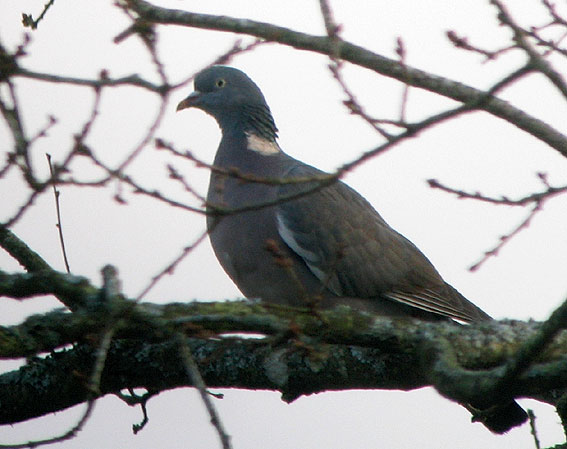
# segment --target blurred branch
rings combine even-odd
[[[545,202],[556,196],[567,193],[567,186],[554,187],[549,184],[545,173],[538,173],[537,176],[546,189],[542,192],[533,193],[517,199],[511,199],[505,196],[497,197],[490,197],[477,192],[472,193],[446,186],[434,179],[427,180],[430,187],[454,194],[460,199],[472,199],[497,205],[516,206],[524,206],[533,205],[526,218],[507,234],[501,235],[497,244],[489,250],[485,251],[481,259],[470,267],[470,271],[475,271],[491,257],[496,256],[502,247],[506,244],[511,241],[511,239],[529,226],[532,220],[543,208]]]
[[[215,428],[221,442],[223,449],[229,449],[233,446],[230,443],[230,437],[226,432],[218,414],[211,400],[207,391],[207,387],[201,375],[198,367],[191,352],[191,349],[182,333],[177,333],[176,338],[182,363],[189,378],[191,383],[198,389],[202,400],[209,414],[211,423]]]
[[[8,274],[0,270],[0,297],[2,295],[16,299],[26,298],[44,294],[53,294],[68,307],[72,310],[85,306],[88,302],[88,298],[94,293],[94,289],[85,278],[57,272],[50,267],[45,260],[30,248],[9,229],[0,225],[0,246],[14,258],[29,273]]]
[[[0,225],[0,246],[14,258],[26,271],[33,272],[44,270],[51,270],[49,264],[34,251],[23,241],[17,237],[14,233],[4,226]]]
[[[183,249],[180,254],[161,271],[151,279],[150,283],[143,289],[141,293],[137,296],[136,301],[140,301],[165,275],[170,275],[174,272],[176,267],[197,247],[205,240],[208,235],[207,231],[205,230],[190,244]]]
[[[490,2],[499,10],[498,18],[501,24],[511,29],[514,35],[514,42],[527,54],[534,69],[540,72],[549,79],[552,84],[560,91],[563,96],[567,99],[567,85],[561,74],[555,70],[551,64],[539,54],[529,41],[527,32],[517,24],[505,5],[499,0],[491,0]]]
[[[20,68],[12,75],[19,77],[54,83],[60,83],[74,85],[85,86],[95,88],[109,87],[130,86],[139,87],[157,93],[161,93],[163,87],[143,79],[139,75],[135,74],[123,77],[113,79],[106,76],[102,76],[98,79],[88,79],[44,73]]]
[[[538,173],[538,177],[542,182],[546,188],[543,192],[533,193],[517,199],[512,199],[506,196],[497,197],[491,197],[484,195],[479,192],[467,192],[462,190],[449,187],[434,179],[428,179],[427,182],[431,188],[438,189],[455,195],[460,199],[472,199],[497,205],[514,206],[525,206],[534,203],[544,202],[546,200],[560,194],[567,193],[567,186],[563,186],[555,187],[548,184],[544,173]]]

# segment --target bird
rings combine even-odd
[[[196,107],[212,116],[219,125],[222,135],[213,163],[206,200],[208,233],[214,252],[222,267],[245,296],[274,304],[326,309],[342,305],[390,317],[410,317],[428,321],[453,320],[462,323],[489,321],[491,317],[467,299],[444,280],[426,256],[411,242],[391,227],[366,199],[342,181],[285,153],[277,141],[278,131],[270,109],[260,88],[243,72],[233,67],[216,65],[204,69],[194,77],[194,91],[177,105],[177,111]],[[509,401],[481,420],[494,433],[503,433],[527,420],[527,414],[515,401]]]

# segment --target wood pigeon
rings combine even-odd
[[[246,297],[286,305],[328,308],[341,304],[387,316],[412,316],[427,320],[452,319],[466,323],[490,320],[490,316],[469,301],[445,281],[417,247],[389,226],[374,208],[359,194],[339,180],[330,182],[327,174],[284,153],[277,143],[277,128],[269,108],[259,87],[242,71],[227,66],[213,66],[202,71],[195,77],[193,93],[179,103],[177,111],[195,106],[214,117],[222,130],[222,138],[215,157],[207,198],[207,226],[214,251],[224,269]],[[485,425],[494,432],[501,433],[526,421],[526,413],[513,401],[493,416],[484,420]]]

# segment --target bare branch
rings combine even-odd
[[[60,203],[59,201],[60,193],[55,184],[52,184],[54,196],[56,209],[56,215],[57,221],[56,226],[58,230],[59,238],[61,246],[64,262],[66,269],[67,273],[70,273],[70,268],[67,255],[63,233],[61,217],[60,208]],[[50,171],[52,177],[54,176],[54,172],[53,167],[51,161],[51,155],[47,153],[46,154]]]
[[[455,47],[461,49],[475,53],[485,56],[486,61],[495,59],[499,56],[517,47],[514,46],[510,46],[497,50],[489,51],[470,44],[467,38],[460,36],[453,30],[449,30],[446,34],[448,38]]]
[[[27,14],[23,13],[22,16],[22,23],[24,27],[29,27],[33,30],[37,29],[39,23],[44,17],[50,7],[54,4],[55,0],[49,0],[44,6],[44,8],[37,19],[34,20],[31,14]]]
[[[114,79],[105,77],[98,79],[88,79],[65,76],[38,72],[21,68],[19,68],[14,74],[15,77],[20,77],[55,83],[59,83],[83,86],[95,88],[130,86],[139,87],[156,93],[160,93],[165,89],[161,86],[150,82],[141,78],[136,74]]]
[[[455,195],[460,199],[472,199],[497,205],[516,206],[524,206],[543,201],[560,194],[567,192],[567,186],[563,186],[555,187],[547,185],[545,191],[530,194],[520,198],[512,199],[506,196],[502,196],[498,198],[484,195],[479,192],[467,192],[462,190],[449,187],[444,185],[437,180],[433,179],[428,179],[427,182],[431,188],[438,189]],[[541,173],[539,177],[541,178]]]
[[[136,302],[139,302],[160,280],[167,274],[172,274],[179,263],[185,259],[198,245],[204,241],[207,236],[207,231],[204,231],[194,242],[184,248],[179,256],[177,257],[169,264],[158,274],[153,277],[151,281],[142,291],[136,298]]]
[[[553,68],[533,47],[526,37],[528,33],[519,26],[515,21],[504,4],[499,0],[491,0],[491,3],[496,6],[499,12],[498,18],[502,24],[510,28],[514,34],[514,39],[519,47],[521,47],[529,57],[531,65],[537,70],[544,74],[567,100],[567,85],[562,75]]]
[[[179,347],[179,352],[186,372],[191,382],[191,384],[195,386],[199,392],[202,400],[209,414],[211,423],[215,428],[221,442],[223,449],[229,449],[232,447],[230,443],[230,437],[227,433],[213,404],[208,394],[206,385],[201,375],[198,367],[194,359],[189,346],[184,335],[178,332],[176,340]]]
[[[479,268],[490,258],[497,255],[504,245],[511,241],[512,238],[528,227],[536,214],[541,211],[545,202],[556,196],[567,192],[567,186],[554,187],[549,184],[545,174],[538,172],[538,177],[546,189],[542,192],[533,193],[517,199],[511,199],[505,196],[502,196],[498,198],[485,196],[479,192],[472,193],[446,186],[434,179],[430,179],[427,181],[430,187],[454,194],[460,199],[472,199],[497,205],[516,206],[525,206],[533,204],[533,206],[526,218],[520,223],[510,232],[501,236],[498,243],[491,249],[485,252],[481,259],[469,268],[470,271],[475,271]]]
[[[507,102],[491,96],[487,97],[487,93],[469,86],[427,73],[409,66],[402,68],[398,62],[374,53],[341,39],[338,57],[386,76],[397,79],[402,82],[409,80],[409,85],[430,91],[465,104],[479,103],[479,108],[505,120],[543,141],[567,157],[567,137],[547,124],[514,107]],[[147,21],[163,24],[171,24],[217,30],[230,31],[242,34],[247,34],[297,48],[333,56],[336,49],[333,40],[326,36],[315,36],[266,23],[228,17],[199,14],[178,10],[157,7],[143,0],[131,0],[129,4]]]
[[[506,234],[500,236],[499,241],[493,248],[484,252],[483,256],[475,263],[469,267],[469,271],[473,272],[479,269],[489,258],[497,256],[500,250],[524,229],[527,229],[535,215],[542,210],[542,203],[538,202],[531,210],[525,219],[516,226],[513,230]]]

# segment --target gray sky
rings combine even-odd
[[[391,225],[420,246],[448,282],[495,318],[545,319],[567,294],[564,271],[567,264],[566,197],[550,201],[528,228],[474,274],[466,269],[525,217],[527,210],[462,201],[428,188],[425,179],[436,178],[453,187],[514,198],[542,188],[535,172],[547,172],[551,183],[564,184],[567,162],[553,150],[505,122],[477,112],[439,126],[352,171],[345,180],[367,198]],[[533,448],[527,425],[497,438],[479,424],[470,424],[468,412],[427,389],[409,393],[356,391],[318,394],[285,405],[277,393],[224,390],[224,400],[214,400],[236,449],[421,447],[500,448]],[[205,229],[203,216],[168,208],[114,183],[105,189],[62,188],[61,199],[66,241],[72,271],[99,283],[99,269],[108,262],[118,267],[125,294],[135,297],[158,272]],[[404,38],[409,65],[484,89],[523,63],[524,56],[512,53],[484,65],[481,57],[453,49],[444,35],[450,29],[469,37],[474,44],[494,49],[508,42],[509,32],[496,24],[495,11],[488,3],[459,0],[428,2],[401,0],[394,2],[333,2],[336,20],[343,25],[343,37],[392,58],[397,36]],[[382,142],[379,136],[361,120],[348,114],[342,103],[344,95],[329,74],[324,57],[270,44],[236,58],[231,64],[247,72],[262,89],[280,130],[280,144],[287,153],[323,169],[332,170]],[[35,33],[22,66],[34,70],[87,78],[97,77],[102,68],[114,77],[135,73],[157,80],[146,51],[135,36],[116,46],[111,40],[129,25],[128,19],[109,1],[57,1]],[[93,417],[77,438],[58,446],[62,448],[215,448],[219,443],[195,391],[180,388],[149,401],[150,422],[140,434],[132,436],[131,425],[141,420],[141,412],[112,397],[99,400]],[[58,117],[58,124],[34,148],[35,169],[47,176],[46,151],[59,161],[71,148],[73,134],[79,132],[90,112],[94,94],[89,89],[22,80],[17,83],[26,128],[31,135],[45,125],[48,113]],[[138,88],[105,89],[99,117],[87,141],[96,155],[108,163],[117,163],[137,145],[156,113],[157,99]],[[237,298],[241,294],[222,271],[206,241],[145,299],[162,303],[176,300]],[[317,1],[170,1],[155,2],[164,6],[271,22],[309,33],[324,33]],[[160,27],[159,53],[172,82],[184,79],[231,46],[235,37],[228,33]],[[213,119],[196,110],[175,114],[175,104],[193,89],[189,86],[175,94],[156,135],[211,162],[221,135]],[[56,269],[63,270],[52,195],[43,195],[13,229]],[[346,66],[345,77],[369,112],[378,117],[397,118],[403,86],[363,69]],[[566,107],[553,87],[536,75],[505,91],[502,97],[560,129],[565,129]],[[82,405],[65,412],[13,426],[0,427],[0,444],[57,435],[72,426],[82,410]],[[165,164],[173,160],[149,145],[128,171],[141,183],[190,202],[168,177]],[[0,39],[11,50],[22,41],[21,12],[39,14],[44,1],[3,0],[0,17]],[[0,298],[2,323],[16,323],[29,313],[45,311],[59,304],[40,297],[22,304]],[[521,402],[536,411],[542,445],[561,442],[562,432],[552,408],[532,401]],[[418,119],[452,105],[449,101],[411,88],[408,105],[409,119]],[[2,220],[14,213],[27,193],[16,171],[1,181]],[[510,0],[510,9],[522,23],[539,24],[545,19],[536,1]],[[197,190],[207,192],[208,172],[173,159]],[[84,180],[94,175],[91,165],[80,160],[73,165],[74,174]],[[4,121],[0,125],[2,152],[12,148]],[[0,268],[17,271],[17,264],[0,253]],[[118,205],[112,198],[119,188],[128,205]],[[14,362],[3,362],[4,369],[12,369]]]

